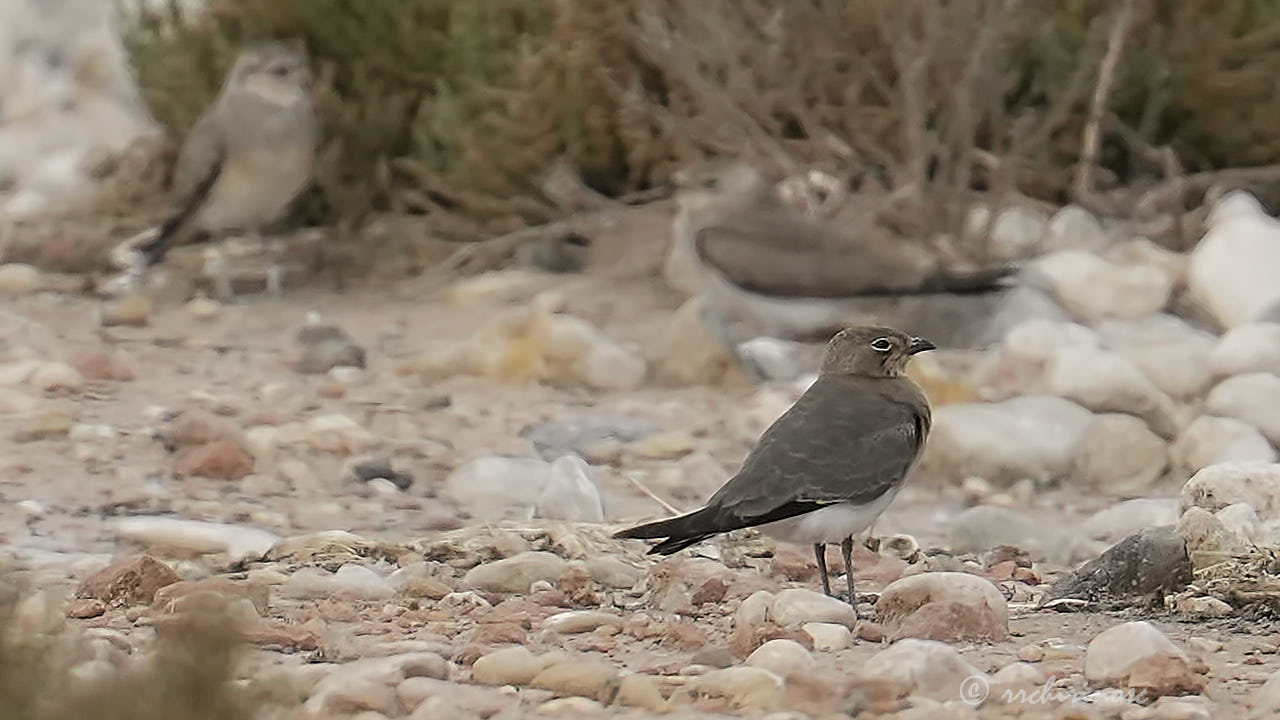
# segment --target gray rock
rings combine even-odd
[[[1091,413],[1073,402],[1056,397],[1034,396],[1016,398],[997,403],[972,403],[941,406],[934,411],[933,427],[920,464],[920,471],[925,477],[955,484],[971,476],[981,477],[994,485],[1007,486],[1025,478],[1042,481],[1066,479],[1074,464],[1076,455],[1093,417]]]
[[[1012,546],[1024,549],[1040,557],[1065,550],[1065,536],[1059,529],[1034,520],[1020,512],[1006,508],[987,506],[976,506],[965,510],[954,517],[948,533],[948,545],[953,553],[964,553],[981,554],[1002,545]]]
[[[1171,462],[1179,469],[1191,473],[1214,464],[1232,462],[1248,462],[1271,463],[1277,461],[1277,453],[1270,442],[1255,426],[1238,419],[1203,414],[1187,426],[1170,447]]]
[[[591,475],[591,469],[584,460],[576,455],[568,453],[551,464],[548,478],[533,507],[533,517],[579,522],[603,522],[605,515],[602,499]]]
[[[546,420],[526,426],[519,433],[520,437],[530,442],[542,458],[550,462],[570,453],[587,456],[591,450],[607,440],[628,443],[642,439],[657,431],[656,425],[647,419],[601,413],[585,413]]]
[[[1172,526],[1162,526],[1142,530],[1122,540],[1097,558],[1051,586],[1041,603],[1043,607],[1065,599],[1091,602],[1128,602],[1144,599],[1162,599],[1165,594],[1179,589],[1191,581],[1192,568],[1183,539]]]
[[[1177,525],[1177,531],[1184,542],[1193,567],[1199,569],[1212,566],[1228,559],[1232,556],[1247,552],[1249,547],[1245,540],[1227,527],[1221,519],[1203,508],[1191,507],[1183,514]]]
[[[1174,398],[1190,398],[1200,396],[1212,381],[1209,365],[1209,357],[1215,346],[1216,338],[1207,332],[1193,327],[1178,317],[1170,315],[1158,315],[1137,321],[1107,321],[1100,324],[1097,329],[1107,347],[1134,363],[1161,390]]]
[[[1205,413],[1239,419],[1256,427],[1274,444],[1280,443],[1280,414],[1274,411],[1280,404],[1280,377],[1267,373],[1258,372],[1231,377],[1218,384],[1209,394],[1205,403]]]
[[[1084,522],[1083,529],[1090,538],[1114,542],[1149,527],[1168,526],[1176,524],[1179,517],[1179,501],[1175,498],[1137,498],[1124,501],[1095,513]]]
[[[1073,483],[1114,496],[1131,496],[1144,494],[1162,475],[1168,464],[1168,450],[1164,441],[1148,429],[1146,423],[1131,415],[1111,413],[1095,416],[1078,450],[1071,476]]]

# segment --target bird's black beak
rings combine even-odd
[[[936,349],[936,346],[929,340],[919,337],[911,337],[908,347],[908,353],[911,355],[921,352]]]

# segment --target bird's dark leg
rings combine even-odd
[[[824,593],[829,596],[832,595],[826,561],[825,550],[825,545],[821,543],[815,543],[813,547],[814,548],[815,558],[821,577]]]
[[[857,615],[857,603],[854,586],[854,580],[852,564],[853,537],[851,536],[841,541],[841,547],[842,557],[845,565],[848,597],[849,602]]]

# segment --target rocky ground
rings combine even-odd
[[[1028,336],[1081,364],[1112,362],[1112,352],[1066,341],[1079,325],[1031,324],[988,355],[1003,379],[1023,386],[983,404],[938,362],[919,371],[938,407],[938,446],[875,528],[879,547],[859,547],[855,556],[862,620],[846,604],[821,596],[809,549],[778,546],[749,533],[655,562],[640,543],[608,539],[620,524],[696,506],[734,470],[760,431],[804,389],[803,380],[753,387],[674,315],[681,302],[659,279],[665,210],[638,211],[595,247],[587,274],[556,276],[514,271],[483,277],[426,298],[408,286],[337,293],[313,285],[273,297],[156,306],[145,325],[102,325],[100,300],[39,288],[47,281],[13,265],[0,270],[0,504],[0,529],[10,579],[22,590],[11,628],[82,638],[63,683],[92,682],[148,658],[168,619],[214,596],[226,599],[254,650],[239,672],[248,684],[270,683],[289,718],[671,717],[1120,718],[1124,720],[1231,717],[1280,709],[1278,634],[1255,603],[1236,602],[1202,573],[1250,553],[1231,544],[1273,513],[1274,466],[1221,465],[1182,481],[1211,460],[1274,460],[1274,451],[1252,424],[1213,415],[1192,439],[1178,382],[1132,383],[1119,401],[1058,372],[1039,395],[1025,391]],[[1178,525],[1172,561],[1160,566],[1169,536],[1133,536],[1069,585],[1050,585],[1141,528]],[[1008,441],[997,463],[984,449],[994,433]],[[1202,585],[1183,592],[1189,571],[1184,542]],[[1223,417],[1246,401],[1218,394]],[[711,363],[715,382],[688,384]],[[1190,340],[1207,355],[1217,339]],[[1039,440],[1021,442],[1028,421]]]

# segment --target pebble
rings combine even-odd
[[[1174,607],[1175,612],[1197,618],[1217,618],[1226,617],[1234,614],[1234,609],[1224,601],[1211,597],[1203,596],[1199,597],[1179,598]]]
[[[476,458],[454,470],[444,482],[443,494],[483,517],[496,519],[505,515],[527,517],[528,508],[535,504],[550,478],[550,464],[538,458],[515,458],[496,456]]]
[[[1280,713],[1280,670],[1271,674],[1263,685],[1253,694],[1252,703],[1254,717],[1268,717]]]
[[[838,651],[850,647],[853,643],[853,636],[851,631],[842,624],[811,622],[803,624],[802,629],[811,639],[815,651]]]
[[[471,587],[492,592],[521,593],[527,592],[532,584],[540,580],[550,582],[556,580],[568,566],[567,561],[557,555],[548,552],[526,551],[511,557],[483,564],[471,569],[464,577],[464,583]]]
[[[893,639],[911,637],[949,642],[968,641],[999,641],[1008,637],[1008,610],[1006,600],[997,587],[988,580],[968,573],[950,572],[929,572],[896,580],[885,588],[876,604],[876,620],[891,630]]]
[[[605,625],[622,626],[622,618],[612,613],[592,610],[579,610],[558,613],[545,619],[542,625],[547,629],[564,634],[569,634],[589,632]]]
[[[774,594],[764,590],[757,590],[742,601],[735,613],[733,622],[734,628],[752,628],[763,624],[770,616],[771,610],[776,599]]]
[[[152,308],[150,299],[142,293],[135,293],[118,298],[105,301],[100,307],[99,322],[103,327],[123,326],[142,327],[147,325]]]
[[[365,453],[378,443],[371,433],[349,417],[341,414],[331,414],[314,417],[307,421],[305,425],[306,440],[314,449],[341,455],[352,455]]]
[[[630,443],[644,438],[657,430],[653,422],[646,419],[607,413],[580,413],[555,417],[525,426],[519,433],[520,437],[530,442],[544,460],[551,461],[571,453],[586,457],[594,449],[605,443]]]
[[[36,409],[40,405],[40,400],[20,390],[0,386],[0,413],[11,414],[17,414],[28,413]]]
[[[223,480],[240,480],[254,471],[255,459],[239,444],[229,440],[221,439],[185,451],[174,463],[174,471],[177,475],[187,477],[205,477]]]
[[[702,317],[705,307],[703,298],[695,297],[688,300],[672,315],[659,347],[656,374],[658,378],[668,383],[681,386],[692,385],[707,385],[719,383],[727,374],[735,371],[736,362],[726,346],[710,332]]]
[[[612,555],[598,555],[585,560],[585,568],[593,581],[607,588],[620,589],[633,588],[644,576],[644,571]]]
[[[778,591],[767,615],[780,626],[789,627],[811,622],[827,622],[840,624],[851,629],[856,625],[858,620],[856,612],[848,603],[812,590],[801,588],[792,588]]]
[[[815,665],[815,660],[809,650],[799,643],[788,639],[773,639],[767,641],[751,653],[744,662],[748,666],[762,668],[782,677],[795,673],[805,673]]]
[[[694,451],[698,447],[698,443],[689,433],[678,430],[673,430],[654,433],[644,438],[629,444],[624,448],[635,457],[654,460],[663,460],[680,458]]]
[[[1197,693],[1204,689],[1205,679],[1194,672],[1185,653],[1157,628],[1146,621],[1134,621],[1117,625],[1102,632],[1089,643],[1085,657],[1085,677],[1089,682],[1105,686],[1118,686],[1150,690],[1152,697],[1190,692]]]
[[[1238,419],[1255,427],[1274,444],[1280,443],[1280,419],[1274,411],[1276,403],[1280,403],[1280,377],[1267,373],[1258,372],[1234,376],[1223,381],[1211,390],[1205,401],[1204,411],[1209,414]]]

